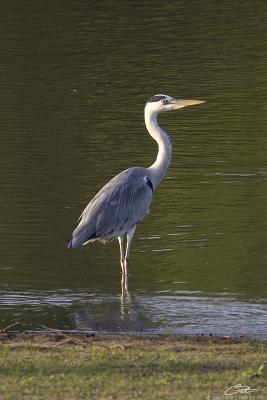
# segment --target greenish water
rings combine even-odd
[[[43,324],[63,329],[153,331],[185,333],[245,333],[266,338],[267,190],[267,100],[266,95],[267,73],[267,6],[261,1],[214,2],[210,1],[140,2],[31,2],[23,3],[15,0],[1,3],[0,24],[1,35],[0,138],[0,204],[1,214],[0,259],[1,282],[0,313],[3,326],[17,320],[28,328]],[[120,292],[119,244],[92,244],[76,251],[66,249],[66,241],[76,224],[77,218],[92,196],[116,173],[131,166],[149,166],[155,159],[157,147],[146,132],[143,120],[143,109],[146,99],[157,93],[164,93],[183,98],[198,98],[208,101],[204,105],[159,116],[160,125],[170,134],[173,144],[173,159],[167,176],[155,194],[151,212],[138,227],[132,247],[130,279],[130,296],[122,298]]]

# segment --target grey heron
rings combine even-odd
[[[177,99],[167,95],[159,94],[150,98],[146,103],[144,113],[146,127],[149,133],[158,144],[158,153],[155,161],[149,168],[139,167],[134,167],[123,171],[110,180],[95,196],[89,203],[80,216],[78,225],[72,234],[68,241],[68,248],[76,248],[91,242],[98,240],[103,242],[117,238],[119,242],[122,273],[127,279],[127,272],[130,253],[130,247],[135,231],[137,223],[140,222],[149,211],[154,192],[165,175],[171,160],[172,147],[171,142],[168,136],[159,126],[157,120],[158,113],[166,111],[180,109],[184,107],[203,103],[206,101],[198,100],[193,100]],[[127,239],[126,250],[124,253],[123,239],[126,234]]]

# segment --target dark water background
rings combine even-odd
[[[266,282],[267,204],[267,5],[262,1],[177,1],[173,2],[73,1],[22,2],[15,0],[0,2],[0,77],[0,189],[1,232],[0,237],[0,314],[2,327],[17,320],[25,328],[34,329],[42,324],[61,329],[193,333],[247,334],[267,338]],[[206,99],[207,104],[160,116],[160,125],[169,132],[174,146],[172,163],[167,176],[155,194],[151,212],[137,229],[131,255],[130,296],[121,297],[118,243],[108,245],[94,244],[75,251],[66,249],[66,241],[76,224],[76,220],[89,200],[104,183],[121,170],[138,165],[149,166],[155,159],[157,147],[146,132],[143,120],[143,109],[146,99],[158,92],[179,97]]]

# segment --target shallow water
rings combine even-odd
[[[68,4],[62,2],[39,4],[32,2],[26,4],[17,1],[1,6],[1,74],[0,197],[1,216],[0,259],[1,282],[0,313],[3,327],[16,320],[30,328],[43,324],[61,329],[193,333],[247,334],[267,338],[266,321],[267,162],[266,65],[267,54],[266,7],[262,2],[187,2],[160,3],[148,0],[145,4],[120,2],[117,8],[109,0],[98,4],[82,1]],[[121,296],[117,242],[106,245],[94,244],[72,252],[66,248],[66,240],[75,226],[77,218],[89,200],[106,181],[123,169],[137,165],[150,166],[156,155],[156,146],[146,132],[143,120],[143,107],[146,99],[156,93],[165,93],[179,97],[206,99],[206,104],[159,116],[160,125],[169,132],[173,143],[173,159],[167,176],[155,194],[151,212],[138,227],[132,247],[129,296]]]
[[[1,292],[2,322],[8,324],[11,312],[18,324],[11,327],[16,330],[38,330],[51,327],[82,332],[125,333],[159,334],[163,333],[187,335],[222,335],[235,336],[246,335],[266,340],[266,308],[260,300],[251,302],[239,300],[229,294],[221,294],[213,293],[208,296],[200,292],[193,292],[178,290],[171,293],[165,291],[148,294],[141,291],[131,295],[124,296],[116,294],[95,293],[78,291],[57,290],[43,293],[31,291],[21,292]]]

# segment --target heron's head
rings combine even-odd
[[[152,112],[161,112],[166,111],[175,110],[189,106],[200,104],[206,102],[202,100],[177,99],[167,95],[162,94],[158,94],[151,97],[147,102],[145,108],[150,110]]]

